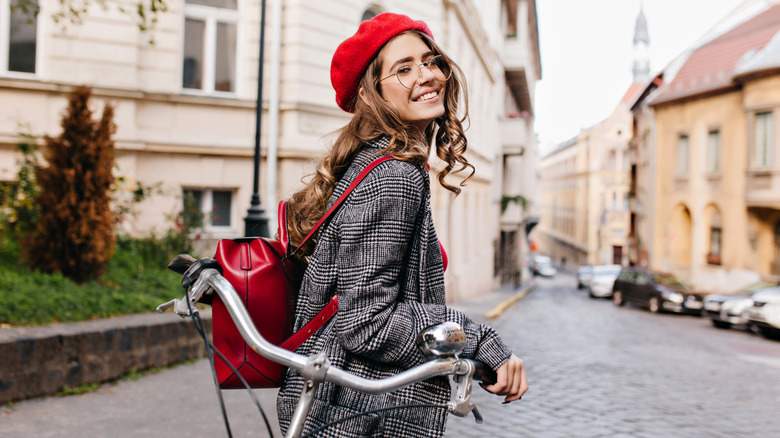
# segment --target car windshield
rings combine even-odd
[[[605,266],[603,267],[597,267],[593,269],[593,275],[600,276],[616,276],[620,273],[622,268],[619,266],[614,267],[610,266]]]
[[[663,286],[672,287],[688,288],[689,286],[685,282],[671,274],[665,273],[653,273],[652,276],[655,283]]]

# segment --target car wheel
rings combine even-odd
[[[623,306],[624,302],[622,296],[622,292],[618,290],[617,290],[613,292],[612,299],[613,303],[617,306]]]
[[[759,329],[762,335],[767,338],[775,340],[780,340],[780,329],[768,327],[759,327]]]
[[[730,329],[732,326],[732,324],[726,321],[723,321],[715,320],[713,318],[712,322],[713,326],[717,328],[724,329]]]
[[[660,306],[658,297],[652,297],[649,302],[649,311],[652,313],[658,313],[660,310]]]

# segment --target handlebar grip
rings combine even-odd
[[[497,376],[496,372],[485,365],[481,364],[475,371],[474,378],[488,384],[493,384],[497,382]]]
[[[175,272],[179,274],[183,274],[196,262],[195,258],[188,254],[180,254],[175,256],[168,265],[168,269]]]

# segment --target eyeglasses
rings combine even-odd
[[[438,55],[420,64],[409,62],[400,64],[395,68],[395,72],[381,79],[380,82],[392,76],[396,76],[401,85],[410,90],[418,86],[418,79],[422,79],[422,71],[421,67],[424,67],[434,74],[435,78],[440,81],[446,81],[450,78],[452,71],[448,62],[442,55]]]

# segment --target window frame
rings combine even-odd
[[[681,133],[677,135],[676,163],[675,173],[677,177],[687,177],[690,169],[690,136],[686,133]],[[683,150],[683,143],[685,147]]]
[[[180,65],[180,86],[182,93],[191,95],[236,98],[240,93],[239,74],[242,66],[243,52],[241,43],[242,39],[243,28],[241,20],[242,1],[238,0],[236,10],[188,3],[184,3],[184,13],[182,17],[182,40],[179,67]],[[184,37],[187,19],[202,20],[204,24],[203,61],[202,89],[184,88],[183,78],[184,70]],[[215,89],[216,81],[217,35],[218,25],[223,23],[236,25],[236,33],[235,62],[233,79],[234,91],[220,91]]]
[[[224,235],[231,234],[240,225],[237,219],[235,198],[237,193],[237,188],[225,187],[205,187],[181,186],[181,192],[182,198],[180,206],[183,208],[183,197],[187,191],[196,192],[201,192],[201,200],[200,211],[204,216],[203,230],[209,233],[219,235]],[[214,192],[230,192],[230,204],[229,208],[230,214],[230,220],[228,225],[214,225],[212,217],[214,202]]]
[[[34,16],[35,24],[35,41],[36,45],[35,56],[35,67],[33,72],[27,72],[13,71],[8,69],[8,65],[10,60],[11,26],[11,15],[10,10],[11,0],[0,0],[0,11],[8,11],[7,14],[0,13],[0,77],[26,79],[37,78],[40,70],[41,56],[40,43],[41,39],[41,21],[39,18],[45,14],[45,4],[38,0],[39,12]]]
[[[718,128],[714,128],[707,131],[707,151],[706,168],[707,172],[713,174],[722,172],[722,162],[721,158],[722,152],[722,139],[721,130]],[[713,145],[713,139],[717,137],[717,144]]]
[[[752,154],[750,162],[752,168],[762,170],[772,168],[774,160],[774,145],[775,141],[774,118],[774,112],[771,110],[763,110],[754,112],[752,132],[753,136],[753,141],[750,149]],[[768,137],[763,149],[763,159],[759,162],[759,137],[758,133],[759,125],[759,119],[763,120],[763,116],[769,116],[765,127],[769,134],[764,137]]]

